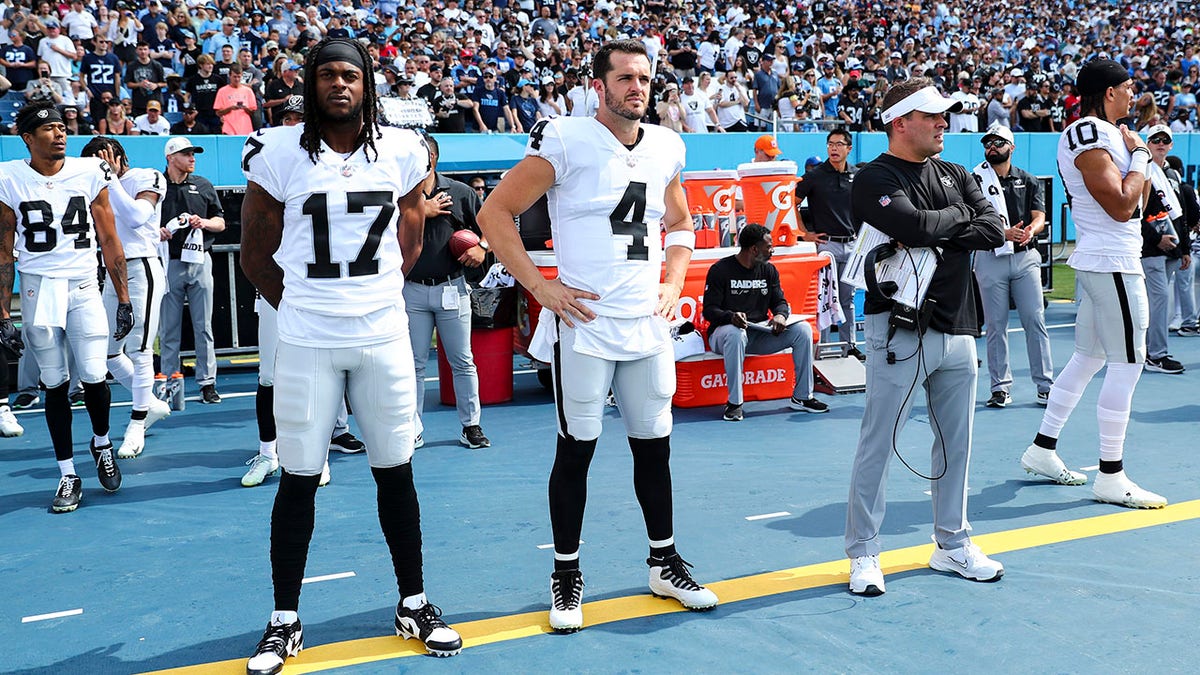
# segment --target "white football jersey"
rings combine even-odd
[[[12,208],[16,215],[15,247],[19,258],[18,268],[21,273],[57,278],[95,277],[97,266],[95,229],[90,205],[106,187],[113,173],[108,163],[98,158],[67,157],[59,172],[52,176],[45,176],[32,169],[26,160],[14,160],[0,164],[0,201]]]
[[[299,143],[303,124],[262,130],[247,138],[242,155],[244,175],[284,205],[284,226],[280,245],[273,257],[284,273],[284,294],[279,310],[279,335],[295,344],[319,345],[333,333],[337,346],[356,346],[391,339],[391,333],[404,329],[402,254],[398,240],[398,201],[424,180],[430,170],[428,147],[415,131],[386,127],[375,141],[379,157],[369,162],[362,147],[347,158],[325,146],[315,166]]]
[[[116,224],[118,235],[123,245],[126,259],[158,256],[158,251],[162,204],[166,191],[167,180],[160,171],[149,168],[130,168],[119,180],[127,195],[134,199],[143,192],[153,192],[158,196],[152,217],[147,221],[140,223],[123,222],[119,217]]]
[[[1079,119],[1064,130],[1058,143],[1057,160],[1059,172],[1063,180],[1076,230],[1076,249],[1067,262],[1073,269],[1095,272],[1118,272],[1141,275],[1143,271],[1140,263],[1142,243],[1141,230],[1141,209],[1137,209],[1128,221],[1115,221],[1088,191],[1081,172],[1075,165],[1075,159],[1084,152],[1095,149],[1102,149],[1108,152],[1123,178],[1127,174],[1132,157],[1117,127],[1107,121],[1091,116]]]
[[[545,158],[554,168],[556,178],[548,194],[548,209],[559,277],[565,285],[597,293],[599,301],[585,301],[598,315],[627,318],[647,317],[656,311],[663,256],[659,225],[665,213],[665,189],[684,167],[685,147],[679,135],[663,126],[642,125],[643,137],[632,150],[627,149],[596,118],[556,118],[532,127],[525,154]]]

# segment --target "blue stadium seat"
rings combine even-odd
[[[23,92],[12,92],[10,91],[0,98],[0,122],[11,125],[14,121],[17,113],[25,104],[25,98]]]
[[[183,112],[167,112],[163,114],[164,119],[172,125],[175,125],[183,120]]]

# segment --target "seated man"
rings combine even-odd
[[[826,413],[829,407],[813,397],[812,329],[806,321],[789,322],[790,307],[784,295],[778,271],[769,261],[774,249],[769,230],[758,224],[747,224],[738,235],[740,251],[713,264],[707,274],[703,303],[703,316],[710,323],[709,344],[713,351],[724,356],[729,395],[724,414],[725,421],[742,421],[742,385],[744,357],[748,354],[773,354],[791,346],[796,381],[790,401],[790,408],[811,413]],[[772,314],[768,321],[768,309]]]

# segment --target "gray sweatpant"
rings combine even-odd
[[[866,370],[866,403],[851,477],[844,544],[848,558],[880,554],[879,532],[886,508],[887,469],[893,453],[893,430],[898,436],[908,418],[919,387],[924,387],[934,436],[929,476],[944,475],[931,483],[935,540],[942,549],[960,548],[969,542],[969,524],[966,517],[968,464],[970,459],[977,370],[975,340],[969,335],[949,335],[929,328],[923,337],[919,355],[917,332],[900,330],[888,341],[888,313],[865,316]],[[922,467],[915,455],[905,459],[916,468]],[[895,353],[896,363],[887,363],[887,352]]]
[[[742,377],[744,373],[744,361],[747,354],[774,354],[791,347],[795,378],[792,397],[801,400],[812,398],[813,388],[813,350],[811,326],[805,321],[798,321],[786,328],[784,332],[778,335],[755,329],[742,329],[729,324],[721,325],[712,332],[709,341],[714,353],[723,355],[727,380],[729,403],[740,404],[744,402]]]
[[[999,257],[990,251],[976,252],[974,266],[982,297],[985,322],[990,390],[1009,392],[1013,381],[1007,332],[1010,309],[1010,295],[1016,306],[1024,332],[1031,377],[1039,392],[1048,392],[1053,384],[1053,370],[1048,332],[1046,328],[1040,272],[1040,254],[1033,249]]]

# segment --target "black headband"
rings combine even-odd
[[[1076,84],[1081,96],[1102,95],[1111,87],[1118,86],[1131,78],[1127,69],[1116,61],[1109,59],[1095,59],[1085,64],[1077,76]]]
[[[347,39],[338,38],[330,40],[322,46],[318,53],[314,68],[330,62],[345,62],[351,64],[366,72],[366,65],[361,54],[354,44]]]
[[[29,115],[22,120],[18,126],[18,134],[21,135],[28,133],[32,133],[39,127],[43,125],[63,122],[63,117],[57,109],[53,108],[43,108],[37,112]]]

